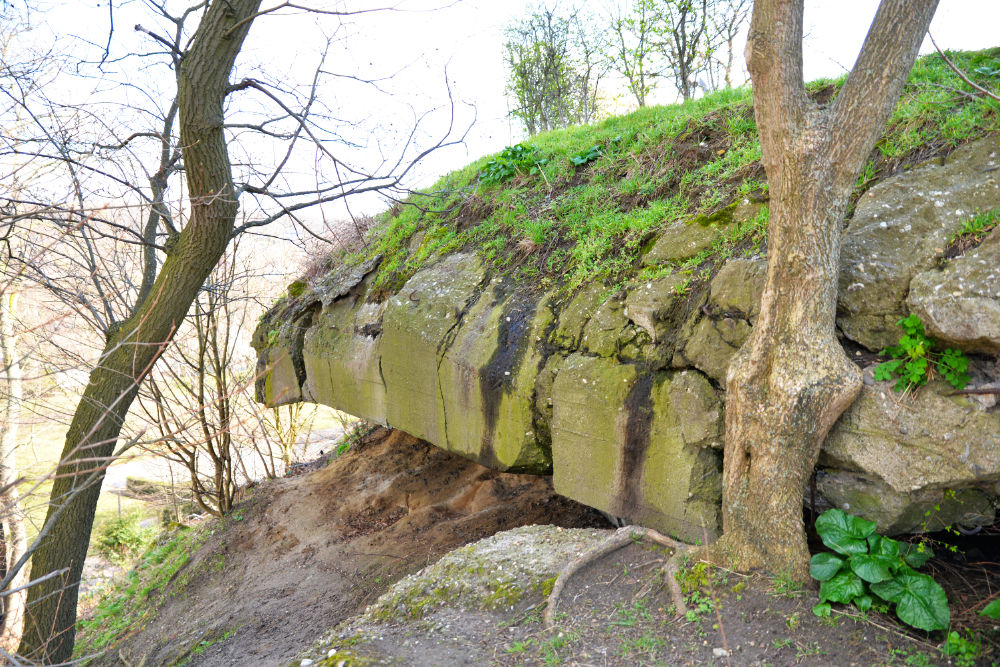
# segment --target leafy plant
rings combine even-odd
[[[947,639],[940,648],[941,653],[951,658],[951,662],[958,667],[973,667],[980,652],[981,646],[980,641],[969,631],[965,637],[957,631],[953,631],[948,634]]]
[[[983,76],[990,77],[1000,77],[1000,60],[994,60],[991,64],[974,68],[972,71]]]
[[[500,184],[520,174],[526,174],[533,175],[539,173],[541,168],[548,162],[547,158],[541,157],[538,150],[530,144],[522,143],[512,146],[508,146],[496,157],[487,162],[486,166],[479,174],[480,182],[486,185]]]
[[[591,148],[584,152],[569,157],[573,166],[581,166],[598,159],[603,155],[603,149],[598,145],[593,145]]]
[[[1000,599],[997,599],[986,606],[980,613],[980,615],[1000,620]]]
[[[820,582],[819,603],[812,610],[818,616],[829,616],[832,602],[853,604],[862,611],[867,611],[880,602],[895,605],[896,614],[904,623],[926,631],[947,629],[950,622],[950,611],[944,590],[928,575],[915,572],[933,556],[933,551],[924,544],[914,546],[875,534],[876,523],[831,508],[818,517],[815,526],[824,544],[835,551],[816,554],[810,561],[810,575]]]
[[[96,545],[97,550],[102,556],[115,563],[123,563],[131,560],[140,554],[153,539],[158,529],[154,525],[146,526],[142,525],[143,517],[137,513],[130,513],[114,519],[101,528]]]
[[[874,371],[874,379],[879,381],[896,380],[895,391],[902,391],[926,384],[933,367],[950,384],[957,389],[963,389],[969,382],[968,367],[968,359],[961,351],[949,348],[939,354],[933,351],[938,342],[926,335],[922,321],[917,315],[913,314],[896,322],[904,331],[897,345],[885,348],[880,354],[892,356],[893,360],[879,364]]]

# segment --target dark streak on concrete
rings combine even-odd
[[[638,520],[642,512],[642,472],[649,448],[653,416],[652,401],[652,391],[654,384],[654,374],[646,373],[639,376],[631,388],[625,402],[627,418],[619,473],[615,481],[614,508],[612,514]]]

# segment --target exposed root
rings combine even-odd
[[[654,530],[638,526],[625,526],[617,530],[604,541],[588,550],[569,563],[560,573],[548,598],[544,615],[544,624],[546,628],[552,628],[560,596],[570,578],[582,568],[606,555],[644,538],[674,550],[665,567],[668,575],[668,584],[677,613],[683,615],[686,611],[680,586],[675,577],[676,567],[675,562],[680,554],[685,553],[692,547],[672,539]]]

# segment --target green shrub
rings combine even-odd
[[[100,530],[96,546],[100,555],[109,560],[116,563],[124,563],[136,558],[148,545],[155,538],[157,531],[156,525],[142,526],[143,516],[135,511],[114,519],[103,526]]]
[[[947,629],[950,622],[950,612],[945,592],[930,576],[915,571],[933,556],[933,551],[924,544],[914,546],[875,534],[876,523],[848,514],[838,509],[829,509],[818,517],[815,527],[825,545],[835,551],[816,554],[810,561],[810,575],[820,582],[819,602],[812,611],[818,616],[829,616],[832,602],[853,604],[862,611],[867,611],[877,605],[886,609],[894,603],[899,619],[913,627],[929,631]]]

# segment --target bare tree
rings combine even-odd
[[[709,9],[705,74],[708,79],[708,87],[713,90],[723,87],[732,89],[736,39],[747,23],[752,6],[752,0],[714,0]]]
[[[697,90],[697,76],[704,67],[708,20],[709,0],[659,0],[657,4],[661,19],[654,29],[657,35],[657,45],[668,67],[679,94],[685,100],[691,99]]]
[[[336,117],[319,97],[320,78],[335,78],[320,61],[311,85],[302,90],[257,77],[230,81],[242,45],[257,16],[295,6],[285,4],[261,11],[259,0],[196,3],[175,13],[166,2],[146,2],[152,14],[149,22],[136,27],[153,48],[143,53],[111,54],[114,32],[98,61],[77,65],[98,69],[138,65],[152,79],[159,62],[160,86],[144,88],[135,68],[126,70],[123,86],[144,101],[123,106],[124,113],[107,115],[92,106],[52,104],[38,87],[19,104],[36,131],[9,151],[8,156],[56,165],[58,176],[29,197],[7,197],[6,222],[14,228],[28,219],[47,222],[50,232],[32,237],[49,247],[49,256],[21,266],[24,275],[57,295],[104,336],[103,348],[70,424],[40,540],[31,547],[34,584],[29,593],[29,612],[20,652],[34,660],[59,663],[72,653],[78,587],[105,468],[130,442],[116,444],[139,387],[180,327],[210,273],[232,238],[286,219],[305,226],[302,211],[360,193],[381,192],[394,199],[408,192],[404,183],[416,163],[434,149],[457,142],[450,122],[430,144],[415,150],[420,122],[394,154],[387,154],[373,170],[351,166],[334,152],[343,142],[337,129],[320,124]],[[308,144],[317,173],[307,187],[289,174],[289,168]],[[260,167],[246,139],[251,135],[272,140],[277,159]],[[180,203],[168,207],[171,177],[182,177],[188,195],[173,193]],[[52,182],[68,182],[70,196],[53,204]],[[249,96],[258,114],[239,113]],[[248,212],[243,223],[235,223],[241,203]],[[359,12],[322,10],[333,17]],[[134,217],[132,203],[146,212]]]
[[[861,387],[860,371],[846,356],[834,333],[842,222],[856,178],[895,106],[937,6],[937,1],[882,0],[855,66],[833,104],[823,105],[810,101],[804,89],[802,57],[803,9],[802,0],[755,0],[747,53],[754,90],[754,107],[770,189],[771,215],[768,230],[768,266],[759,319],[728,370],[723,495],[723,537],[711,547],[715,560],[730,567],[782,572],[806,581],[809,558],[801,512],[803,494],[829,428],[854,399]]]

